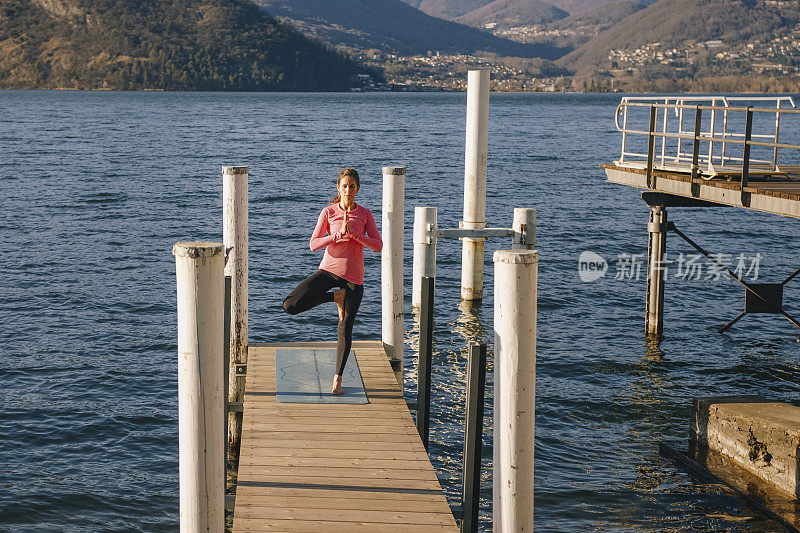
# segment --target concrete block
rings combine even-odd
[[[798,449],[800,445],[800,408],[784,403],[770,401],[758,396],[737,396],[700,398],[693,401],[690,437],[698,443],[724,455],[760,478],[773,484],[779,489],[796,497],[800,494],[800,483],[798,479]]]

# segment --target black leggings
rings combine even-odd
[[[360,305],[363,295],[363,285],[355,284],[324,270],[317,270],[316,272],[301,282],[289,295],[283,302],[283,307],[286,312],[293,315],[306,311],[325,302],[333,302],[333,292],[327,292],[334,287],[346,289],[343,305],[344,309],[344,318],[338,324],[337,331],[338,335],[337,350],[337,375],[342,375],[352,345],[352,332],[356,314]]]

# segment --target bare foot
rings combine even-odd
[[[333,383],[331,391],[332,395],[341,395],[345,393],[342,387],[342,376],[338,375],[334,375]]]
[[[333,293],[333,297],[338,309],[339,321],[342,321],[344,318],[344,309],[343,305],[346,292],[344,288],[338,290]]]

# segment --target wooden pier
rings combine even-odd
[[[342,532],[457,532],[457,526],[409,411],[381,341],[354,341],[353,346],[369,404],[277,403],[276,398],[276,348],[304,349],[335,348],[334,342],[251,344],[249,348],[233,531]]]
[[[800,269],[778,284],[748,283],[667,220],[667,208],[688,207],[736,207],[800,219],[800,167],[797,163],[798,145],[780,142],[781,117],[800,114],[792,97],[710,96],[687,95],[667,97],[623,97],[615,113],[616,128],[622,135],[620,158],[612,163],[601,164],[609,182],[642,189],[642,198],[650,207],[648,226],[648,257],[645,334],[656,339],[662,336],[667,232],[672,231],[746,288],[745,310],[718,331],[722,333],[748,313],[779,313],[800,328],[800,324],[783,310],[783,285],[800,273]],[[780,150],[791,151],[793,161],[779,160]],[[730,225],[730,217],[726,214],[721,224]],[[776,107],[753,107],[753,102]],[[644,144],[647,152],[640,151]]]

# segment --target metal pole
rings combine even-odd
[[[709,172],[713,172],[714,145],[713,141],[709,139],[708,165],[707,167]],[[711,112],[710,138],[713,139],[715,135],[716,131],[716,109],[712,109]],[[716,107],[716,100],[712,100],[712,106]]]
[[[692,157],[691,178],[690,193],[695,197],[699,196],[700,190],[700,184],[695,182],[699,175],[699,152],[700,138],[702,126],[702,111],[700,105],[697,105],[695,109],[695,122]]]
[[[655,189],[655,178],[653,174],[654,163],[655,125],[656,124],[657,108],[653,105],[651,105],[650,110],[649,124],[648,147],[646,174],[646,181],[648,188]]]
[[[662,138],[661,157],[661,162],[662,168],[665,164],[666,160],[666,152],[667,138],[665,134]],[[663,114],[662,129],[662,133],[666,133],[668,129],[668,119],[669,111],[666,106],[663,111],[664,115]],[[665,104],[669,104],[669,98],[665,98]]]
[[[626,149],[627,127],[628,111],[628,107],[626,104],[624,108],[623,121],[623,127],[621,152],[621,156],[619,162],[622,163],[625,161]],[[627,103],[627,97],[624,97],[622,102]]]
[[[461,525],[461,533],[477,533],[480,496],[480,476],[481,466],[486,364],[486,345],[482,343],[474,343],[469,345],[468,362],[466,408],[464,452],[464,463],[462,501],[463,518]]]
[[[679,111],[679,121],[678,132],[680,136],[684,133],[683,129],[684,121],[683,107],[681,107]],[[677,150],[676,157],[675,161],[679,163],[681,161],[682,139],[681,137],[677,137]],[[683,105],[683,100],[676,100],[676,105]]]
[[[775,134],[773,142],[777,144],[779,142],[780,126],[780,117],[781,113],[776,111]],[[777,146],[773,148],[773,161],[772,170],[777,172],[778,168],[777,162],[778,152],[778,148]],[[777,109],[780,110],[781,108],[781,101],[779,98],[777,101]]]
[[[460,226],[465,229],[481,229],[486,227],[485,216],[489,102],[490,76],[488,70],[470,70],[468,76],[464,193],[463,219]],[[463,238],[462,253],[461,300],[481,300],[482,294],[484,255],[484,238]]]
[[[728,125],[728,110],[727,107],[724,111],[723,116],[723,142],[721,158],[721,166],[724,167],[725,163],[727,147]],[[728,103],[725,102],[726,108]]]
[[[223,275],[223,247],[221,243],[199,242],[179,242],[173,247],[176,263],[178,330],[179,481],[180,531],[184,533],[218,532],[224,529],[224,495],[225,473],[220,457],[224,454],[223,425],[223,346],[223,324],[222,309],[224,288]]]
[[[421,304],[421,288],[422,278],[426,276],[435,279],[436,261],[437,229],[437,207],[415,207],[413,235],[413,266],[412,289],[412,308],[419,308]]]
[[[750,159],[752,131],[753,115],[752,105],[746,109],[746,122],[744,142],[743,153],[742,173],[740,185],[741,191],[741,201],[743,205],[749,205],[749,201],[747,201],[749,196],[744,189],[748,186],[749,177]]]
[[[247,363],[248,335],[248,230],[248,178],[249,170],[247,166],[223,166],[223,243],[228,254],[228,259],[224,271],[226,276],[231,276],[231,310],[230,339],[231,365]],[[242,426],[242,413],[228,413],[228,447],[230,451],[238,450]],[[228,402],[243,402],[245,380],[242,376],[237,378],[235,371],[229,373],[229,391]]]
[[[750,155],[751,147],[750,143],[752,136],[752,132],[753,114],[752,107],[748,107],[746,113],[746,123],[744,140],[743,155],[742,180],[741,185],[742,189],[747,186],[749,178]]]
[[[494,369],[493,525],[494,533],[533,532],[535,378],[538,252],[531,250],[501,250],[494,253],[495,280],[494,285],[494,344],[495,348]]]
[[[661,206],[652,206],[650,212],[650,216],[648,224],[648,266],[646,304],[646,337],[657,337],[662,335],[663,327],[663,312],[664,296],[666,237],[667,229],[667,213],[665,208]]]
[[[512,249],[534,249],[536,236],[536,210],[529,208],[515,208],[512,227],[514,231]]]
[[[402,390],[403,384],[403,290],[403,259],[404,197],[405,167],[397,166],[383,167],[382,231],[383,248],[381,256],[382,304],[382,342],[389,358],[399,361],[399,370],[394,370]]]
[[[228,399],[229,395],[230,353],[231,289],[231,276],[224,276],[223,330],[223,429],[223,442],[227,442],[228,432]],[[224,446],[223,452],[225,479],[223,494],[227,487],[228,447]]]
[[[422,304],[420,318],[420,330],[418,351],[419,353],[417,375],[417,395],[418,401],[416,425],[425,449],[428,449],[430,408],[431,376],[433,341],[433,320],[434,298],[434,278],[424,276],[421,281]]]

